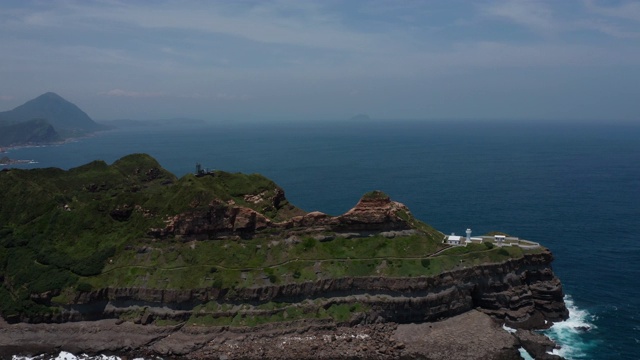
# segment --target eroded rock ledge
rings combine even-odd
[[[355,302],[369,305],[371,310],[366,321],[383,321],[403,323],[432,321],[449,317],[477,308],[512,327],[529,329],[550,327],[550,322],[566,319],[568,315],[563,299],[562,285],[551,269],[552,254],[547,251],[539,254],[528,254],[519,259],[512,259],[501,263],[469,267],[461,266],[456,270],[430,277],[395,278],[381,277],[355,277],[332,279],[324,279],[308,282],[247,288],[229,289],[206,288],[186,290],[174,290],[139,288],[106,288],[79,294],[67,310],[49,318],[20,318],[21,322],[63,322],[114,318],[133,307],[144,307],[156,319],[167,319],[182,320],[188,318],[196,305],[212,301],[231,304],[251,304],[256,305],[269,302],[300,303],[306,300],[324,299],[328,302],[348,303]]]
[[[272,221],[264,215],[250,208],[237,205],[232,201],[226,203],[216,199],[212,200],[205,208],[185,212],[166,219],[166,227],[150,229],[149,234],[157,238],[176,237],[187,239],[214,239],[234,237],[247,238],[270,231],[270,235],[285,233],[318,233],[323,232],[360,234],[358,233],[374,233],[412,230],[406,219],[410,214],[409,210],[405,205],[391,200],[388,196],[378,192],[372,192],[371,196],[362,198],[354,207],[344,214],[339,216],[332,216],[316,211],[296,216],[280,222]],[[278,208],[280,202],[284,201],[284,192],[278,191],[270,200],[255,196],[244,199],[253,203],[259,203],[268,202],[270,207]]]

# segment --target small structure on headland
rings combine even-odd
[[[452,235],[447,236],[446,241],[448,244],[453,245],[462,245],[461,242],[461,236],[454,235],[456,234],[454,233],[450,234]]]
[[[201,177],[206,175],[213,176],[214,176],[214,170],[204,169],[203,169],[201,164],[200,163],[196,163],[195,174],[196,177]]]
[[[466,237],[459,236],[454,233],[445,236],[443,242],[449,245],[456,246],[465,246],[474,243],[491,243],[497,246],[518,246],[522,248],[535,248],[540,246],[539,243],[521,239],[514,237],[501,234],[487,235],[476,237],[471,237],[472,230],[469,228],[466,229]]]

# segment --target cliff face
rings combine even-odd
[[[509,326],[526,329],[547,327],[554,321],[567,319],[568,312],[564,304],[562,286],[550,267],[553,258],[550,251],[496,264],[461,268],[432,277],[398,278],[372,277],[362,277],[327,279],[301,283],[229,290],[211,288],[195,289],[186,291],[133,288],[107,288],[80,294],[64,312],[50,318],[21,318],[26,322],[58,322],[114,318],[129,310],[134,306],[146,308],[147,322],[156,319],[185,319],[191,316],[195,306],[212,301],[223,304],[250,304],[257,305],[269,302],[300,303],[306,300],[318,300],[307,307],[327,306],[338,303],[355,303],[364,304],[370,308],[366,315],[351,321],[367,323],[374,322],[417,323],[447,318],[476,308],[497,319],[505,321]],[[255,314],[262,310],[252,307],[250,309],[200,312],[199,315],[228,316],[244,312]]]

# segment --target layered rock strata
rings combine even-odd
[[[522,258],[509,260],[502,263],[460,268],[432,277],[395,278],[379,277],[356,277],[320,280],[308,282],[248,288],[230,289],[205,288],[188,290],[171,290],[136,288],[106,288],[79,294],[71,305],[66,305],[66,310],[46,318],[34,318],[24,317],[18,320],[25,322],[61,322],[115,318],[132,309],[145,309],[146,323],[158,319],[185,320],[191,316],[195,306],[212,301],[222,304],[252,304],[248,310],[256,314],[255,306],[269,302],[289,303],[309,307],[326,306],[336,303],[355,303],[364,304],[370,309],[365,317],[358,319],[361,323],[384,322],[409,323],[434,321],[477,309],[513,327],[528,329],[549,327],[552,322],[567,319],[568,312],[564,304],[562,286],[551,270],[552,254],[548,252],[526,255]],[[203,313],[215,317],[235,315],[228,311]]]
[[[356,234],[355,235],[395,231],[404,231],[412,229],[402,215],[408,216],[410,213],[406,205],[393,201],[387,196],[380,193],[374,193],[376,196],[362,198],[355,207],[344,214],[339,216],[332,216],[316,211],[293,217],[280,223],[271,220],[262,214],[250,208],[237,205],[232,201],[226,203],[216,199],[210,202],[206,208],[190,211],[176,215],[167,219],[165,228],[150,229],[150,235],[159,238],[164,238],[170,236],[176,236],[187,239],[211,239],[235,237],[247,238],[268,232],[272,235],[284,232],[295,233],[313,233],[326,232]],[[278,199],[284,198],[284,193],[280,196],[275,196],[273,206],[277,208]],[[253,202],[258,200],[247,198]]]

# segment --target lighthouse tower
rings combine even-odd
[[[472,231],[468,228],[467,230],[466,228],[466,243],[470,243],[471,239],[470,239]]]

